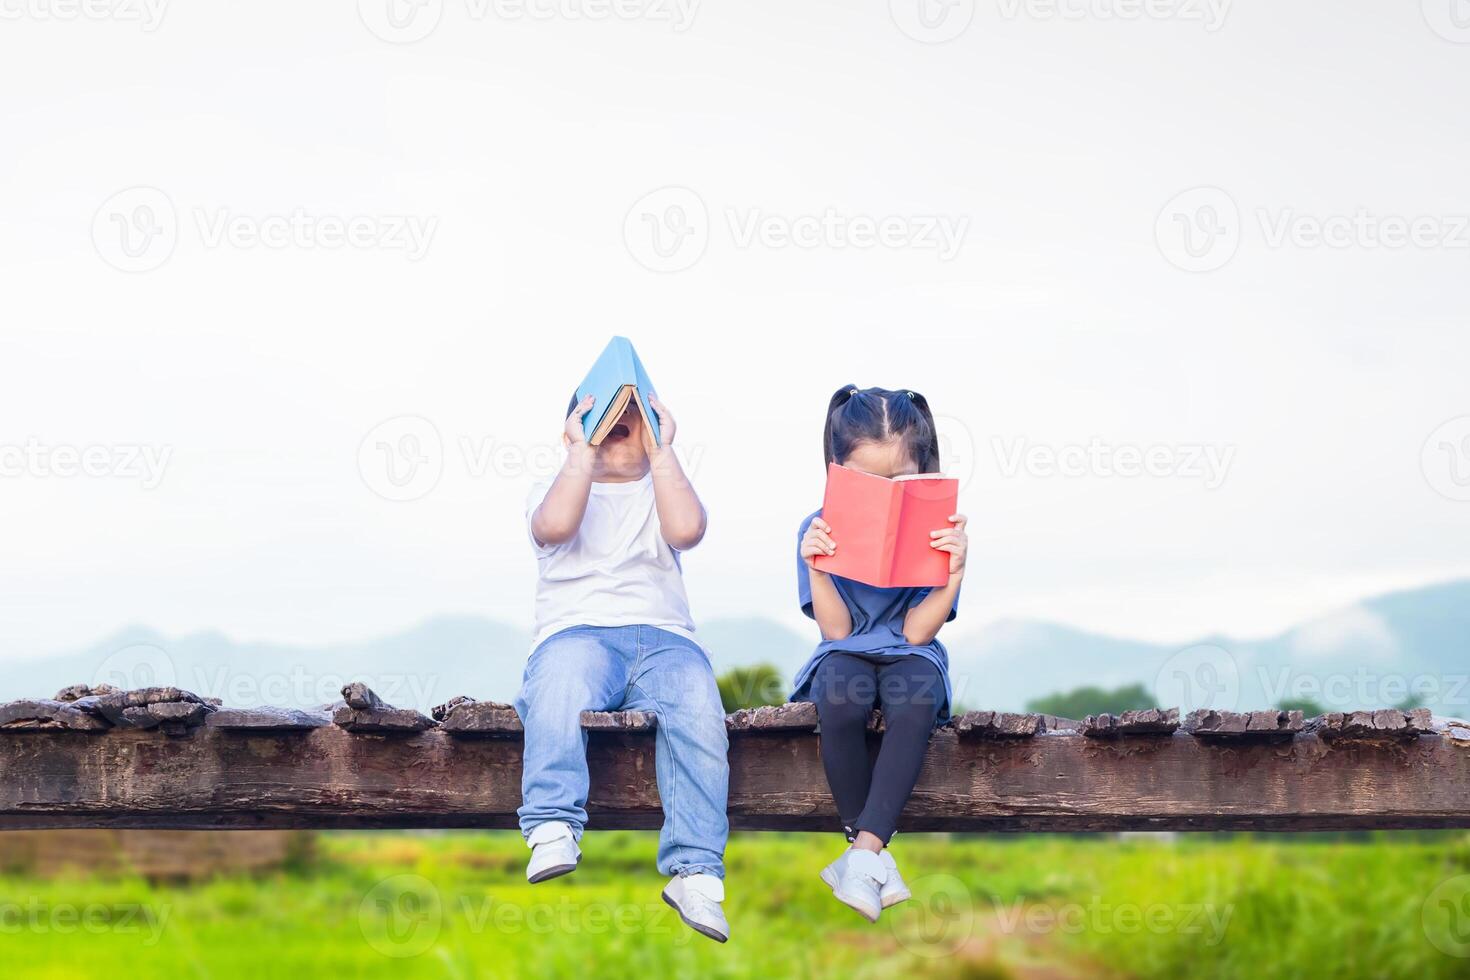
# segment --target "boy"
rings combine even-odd
[[[706,512],[672,451],[675,423],[664,404],[652,398],[663,442],[655,444],[633,399],[600,446],[587,444],[582,419],[594,405],[591,395],[570,404],[563,434],[569,456],[552,484],[534,489],[528,502],[529,531],[538,560],[535,639],[516,706],[525,730],[520,828],[532,852],[526,875],[532,884],[574,871],[581,854],[577,844],[587,821],[588,769],[580,713],[585,710],[645,710],[656,714],[656,778],[665,814],[658,854],[658,870],[672,877],[662,896],[691,928],[720,942],[728,940],[728,926],[722,910],[728,769],[723,710],[708,656],[695,639],[678,556],[699,543],[706,530]]]

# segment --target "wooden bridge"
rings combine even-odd
[[[350,684],[337,705],[315,711],[274,708],[229,708],[178,689],[69,688],[53,698],[0,703],[0,828],[513,828],[520,799],[521,725],[510,706],[458,697],[427,715],[383,703],[362,684]],[[1300,712],[1194,712],[1181,721],[1177,708],[1070,720],[1032,714],[969,712],[937,730],[901,827],[915,831],[1313,830],[1470,828],[1470,725],[1417,710],[1384,709],[1303,719]],[[809,703],[743,710],[727,717],[731,771],[729,813],[735,829],[836,830],[836,818],[821,764],[815,710]],[[655,829],[662,819],[654,777],[654,717],[636,712],[586,713],[592,786],[588,807],[594,827]]]

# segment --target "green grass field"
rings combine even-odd
[[[731,943],[722,947],[687,930],[660,900],[652,833],[589,833],[582,868],[569,878],[528,887],[521,874],[526,852],[517,835],[501,833],[324,835],[311,864],[261,877],[225,877],[197,885],[152,885],[138,878],[38,880],[0,877],[0,943],[7,974],[35,979],[84,977],[121,970],[133,977],[489,978],[531,976],[872,977],[919,973],[968,978],[1333,976],[1338,977],[1470,977],[1470,839],[1463,835],[1381,836],[1363,840],[1182,837],[1172,842],[1133,838],[900,836],[893,849],[916,895],[872,926],[833,900],[816,876],[841,841],[817,835],[736,835],[729,847]]]

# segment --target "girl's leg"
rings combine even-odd
[[[843,826],[850,840],[869,796],[872,768],[867,741],[866,724],[877,695],[877,667],[863,658],[832,652],[824,657],[813,679],[810,691],[820,718],[820,750],[829,785]]]
[[[859,845],[873,851],[875,841],[885,847],[896,829],[897,822],[918,778],[929,739],[944,698],[944,682],[938,668],[921,656],[909,655],[878,670],[879,699],[883,711],[885,731],[873,770],[865,804],[851,826],[864,836]]]

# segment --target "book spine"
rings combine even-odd
[[[894,482],[889,485],[889,498],[886,518],[883,533],[883,547],[880,553],[883,557],[881,572],[882,578],[881,587],[890,588],[896,577],[896,568],[898,561],[898,536],[902,514],[904,495],[903,483]]]

